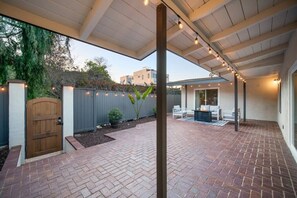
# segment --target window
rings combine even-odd
[[[218,89],[207,89],[205,90],[195,90],[195,109],[200,108],[201,105],[218,105]]]

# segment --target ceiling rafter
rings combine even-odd
[[[297,22],[293,22],[295,23],[292,23],[283,27],[277,29],[271,32],[268,32],[261,35],[250,40],[245,41],[237,45],[224,49],[223,48],[223,53],[226,54],[241,50],[245,48],[264,41],[269,40],[275,37],[280,36],[284,34],[288,33],[297,29]]]
[[[81,40],[79,35],[80,35],[78,30],[62,24],[39,16],[18,8],[14,6],[9,5],[1,1],[0,2],[0,13],[4,15],[11,16],[18,20],[30,23],[39,27],[53,31],[76,39]],[[134,51],[126,49],[116,45],[98,39],[94,39],[90,37],[85,42],[94,44],[106,49],[137,59],[136,53]]]
[[[92,8],[86,17],[84,21],[80,30],[80,39],[85,40],[88,38],[93,31],[104,14],[110,6],[113,1],[114,0],[96,0],[92,7]]]
[[[247,70],[247,69],[263,67],[268,66],[273,66],[282,64],[284,59],[284,54],[281,54],[273,57],[271,57],[261,60],[251,63],[246,64],[239,67],[238,68],[239,71]],[[225,71],[220,73],[221,75],[225,75],[231,72],[232,71]]]
[[[255,53],[238,59],[231,61],[235,64],[243,62],[256,58],[271,54],[273,53],[282,51],[287,49],[288,47],[288,43],[287,43],[280,45],[270,48],[266,50]]]
[[[187,56],[194,53],[195,52],[200,49],[204,47],[200,44],[197,45],[194,45],[182,51],[183,56]]]
[[[211,0],[209,1],[200,7],[196,9],[191,13],[189,15],[189,19],[194,22],[212,13],[223,6],[230,2],[232,0]]]
[[[198,60],[199,65],[200,64],[203,64],[214,59],[215,59],[215,55],[211,54],[212,55],[209,55]]]
[[[297,1],[295,0],[286,0],[274,6],[263,11],[258,14],[251,17],[239,23],[216,34],[210,38],[211,43],[212,42],[216,42],[241,31],[261,22],[276,15],[281,12],[290,8],[297,6]]]
[[[144,48],[140,49],[137,54],[138,58],[141,59],[152,53],[156,48],[156,39],[154,39],[147,44],[146,44]],[[184,29],[180,29],[177,24],[167,30],[167,41],[169,41],[174,38],[180,34],[184,31]]]
[[[171,0],[162,0],[163,3],[168,7],[173,10],[174,10],[175,13],[180,16],[187,25],[194,31],[207,43],[208,43],[211,48],[218,53],[221,58],[225,60],[226,63],[233,66],[231,63],[230,59],[216,46],[212,43],[210,41],[202,31],[192,22],[188,16],[184,14],[182,10]],[[209,69],[206,70],[211,71],[209,66],[205,67]],[[202,67],[204,66],[202,65],[201,65]],[[236,68],[235,66],[234,68]]]

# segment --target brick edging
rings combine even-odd
[[[21,145],[16,146],[12,147],[9,151],[9,153],[6,159],[1,171],[9,169],[15,168],[17,167],[20,154],[21,150]]]
[[[68,136],[64,138],[72,145],[75,150],[78,150],[86,148],[84,146],[79,143],[81,142],[79,142],[72,136]]]

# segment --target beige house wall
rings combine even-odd
[[[280,127],[285,140],[291,151],[296,161],[297,161],[297,153],[296,149],[293,144],[293,133],[294,129],[293,126],[294,122],[293,109],[293,92],[292,73],[297,70],[297,48],[296,50],[297,42],[297,34],[296,30],[290,40],[288,49],[286,51],[285,56],[284,63],[281,67],[281,70],[279,78],[281,79],[281,111],[282,112],[278,111],[278,123]]]
[[[270,77],[251,79],[247,80],[247,111],[246,113],[247,119],[263,120],[272,121],[277,121],[277,84],[274,82],[275,76]],[[195,90],[199,89],[203,89],[216,88],[219,90],[219,99],[218,103],[222,110],[222,114],[233,109],[234,107],[234,87],[233,82],[228,82],[224,83],[217,84],[195,85],[188,85],[187,92],[188,92],[187,99],[187,109],[195,109]],[[243,83],[240,81],[238,81],[238,105],[241,111],[241,116],[243,119]],[[182,107],[185,108],[185,87],[182,87]]]

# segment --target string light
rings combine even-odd
[[[29,85],[25,84],[25,88],[28,88],[28,86]]]
[[[219,58],[219,54],[217,54],[216,59],[219,60],[220,56]]]
[[[230,69],[229,65],[227,68],[228,72]]]
[[[209,54],[212,54],[212,51],[210,47],[209,48],[209,52],[208,50]]]
[[[233,75],[235,72],[233,69],[232,71]]]
[[[97,92],[96,95],[97,97],[99,94],[99,92]]]
[[[222,65],[223,66],[225,66],[225,60]]]
[[[5,88],[3,87],[1,87],[1,91],[5,91]]]
[[[108,92],[105,92],[105,96],[108,96]]]
[[[115,96],[118,96],[117,92],[116,94],[115,92]]]
[[[181,22],[179,17],[178,22],[179,29],[182,29],[183,28],[183,24]]]
[[[90,95],[90,92],[88,91],[87,90],[86,95]]]
[[[52,90],[55,90],[55,87],[52,87]]]
[[[149,3],[149,0],[144,0],[144,4],[146,7]]]
[[[195,45],[198,45],[199,43],[198,37],[196,35],[195,42],[194,40]]]

